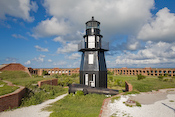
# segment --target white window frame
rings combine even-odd
[[[94,54],[89,54],[88,57],[88,64],[94,64]]]

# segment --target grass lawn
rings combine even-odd
[[[12,86],[8,86],[7,83],[4,82],[0,80],[0,96],[10,93],[14,92],[15,90],[19,88],[20,87]]]
[[[113,77],[113,79],[111,79],[115,82],[116,81],[120,81],[122,86],[123,86],[125,81],[127,81],[133,85],[133,89],[141,92],[146,92],[154,90],[162,89],[167,88],[175,88],[175,79],[172,80],[174,81],[161,81],[156,77],[152,76],[148,76],[144,79],[140,80],[137,80],[137,76],[128,76],[120,75],[114,76],[111,75],[107,77]],[[117,82],[116,84],[113,85],[115,86],[111,85],[114,87],[117,87],[118,86]]]
[[[16,85],[27,86],[31,84],[37,84],[37,82],[42,80],[53,79],[51,78],[34,77],[30,77],[26,72],[20,71],[4,71],[0,74],[0,78],[3,78],[1,79],[9,81]]]
[[[94,94],[90,94],[83,96],[85,95],[75,95],[71,94],[67,96],[64,99],[60,100],[52,105],[52,106],[47,108],[47,110],[53,111],[50,116],[51,117],[98,117],[100,112],[101,107],[104,99],[106,98],[105,95]]]

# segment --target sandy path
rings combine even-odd
[[[2,112],[0,113],[0,117],[49,117],[49,116],[51,112],[46,111],[42,111],[42,109],[48,106],[49,106],[49,104],[53,103],[63,98],[69,94],[64,94],[60,96],[59,96],[54,99],[51,99],[46,101],[42,103],[37,105],[33,105],[28,107],[25,107],[17,109],[10,111]]]
[[[127,95],[125,96],[121,96],[121,99],[117,100],[116,99],[114,103],[108,103],[108,117],[112,115],[114,116],[121,117],[158,117],[175,117],[175,94],[175,89],[170,89],[174,91],[166,91],[168,90],[164,89],[157,92],[147,93],[143,93],[136,95],[131,96]],[[130,100],[135,100],[141,103],[142,107],[129,107],[122,103],[125,102],[129,99]]]

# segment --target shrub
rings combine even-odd
[[[107,74],[110,75],[114,75],[114,71],[110,72],[112,71],[107,71]]]
[[[141,104],[139,102],[135,101],[136,102],[136,106],[139,107],[141,107]]]
[[[163,81],[161,80],[163,80],[163,76],[161,75],[158,76],[159,80]]]
[[[48,72],[47,71],[43,71],[42,75],[48,75]]]
[[[140,80],[147,78],[146,77],[146,76],[139,74],[138,76],[137,74],[137,79]]]
[[[71,77],[74,78],[78,77],[80,75],[78,74],[72,74]]]
[[[111,76],[109,76],[109,80],[112,81],[113,81],[113,77]]]
[[[83,91],[76,91],[75,95],[80,96],[80,95],[84,95]]]

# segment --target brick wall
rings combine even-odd
[[[57,79],[53,79],[49,80],[46,80],[38,81],[38,86],[40,87],[45,84],[57,86],[58,82],[57,84]]]
[[[125,82],[125,91],[128,91],[129,92],[133,90],[133,86],[126,81]]]
[[[20,88],[15,91],[15,92],[1,96],[0,97],[0,112],[5,110],[10,109],[17,107],[21,104],[21,100],[24,96],[26,93],[26,88],[21,86],[20,87]]]

